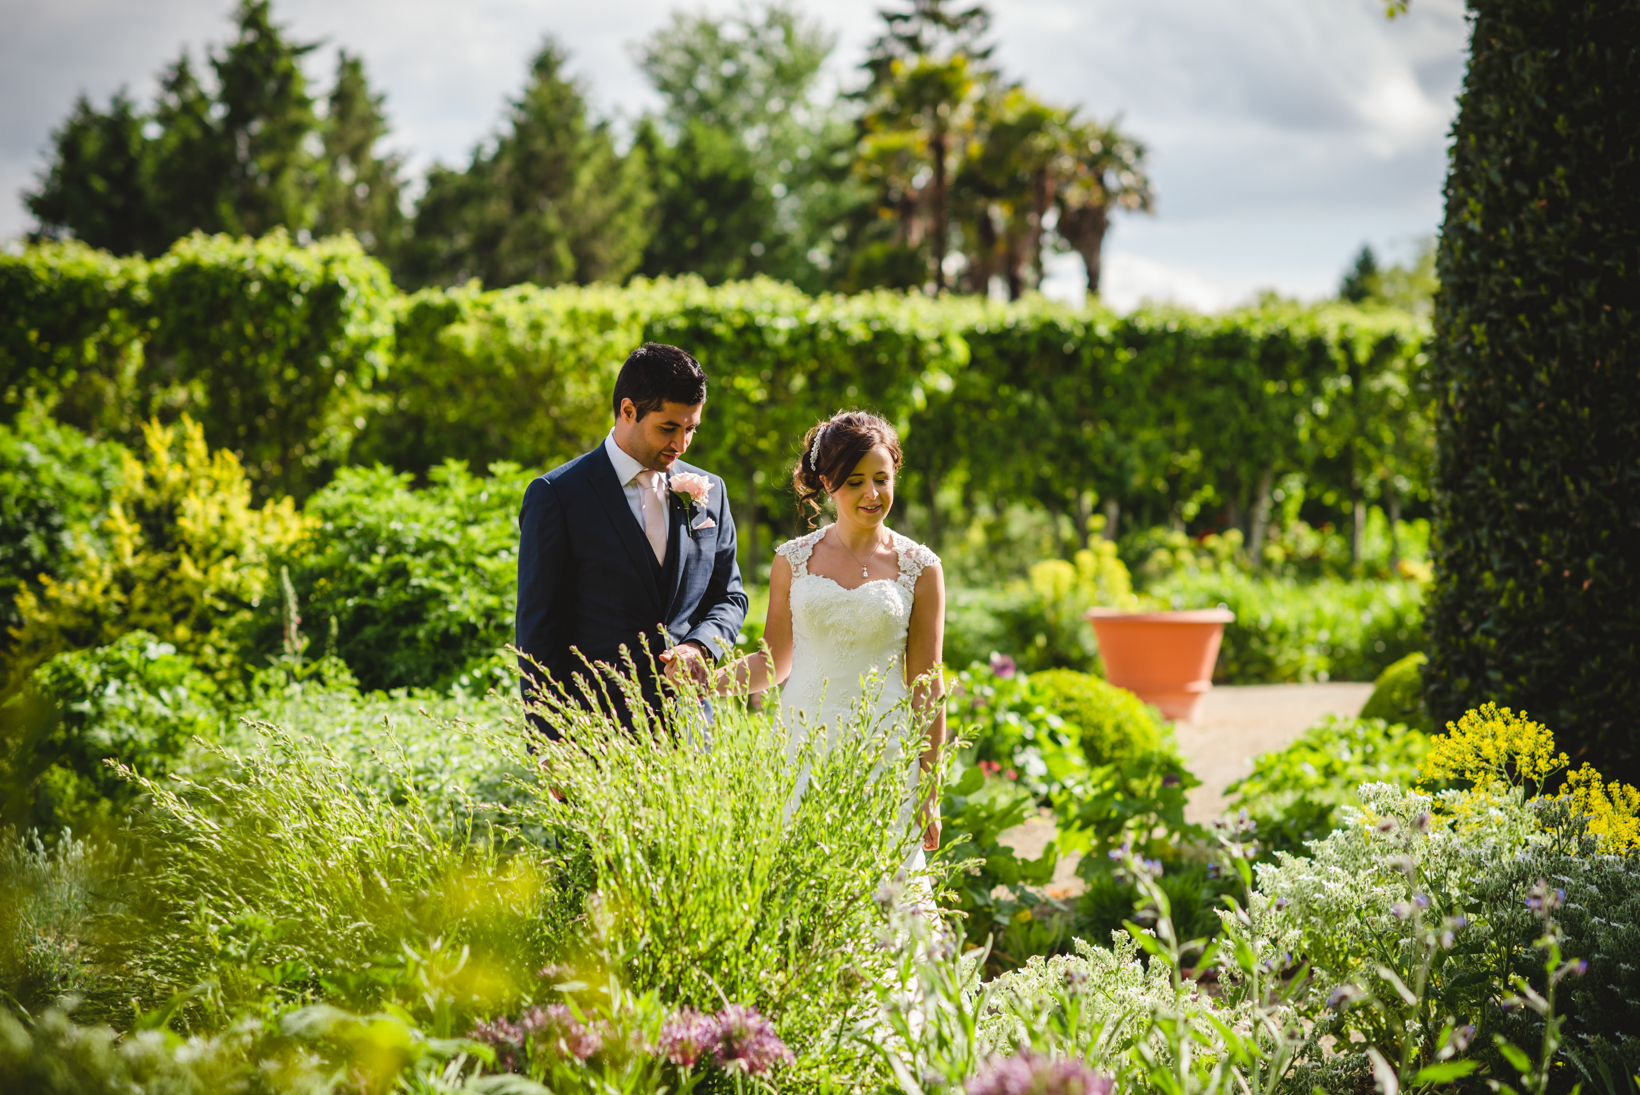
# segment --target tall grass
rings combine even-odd
[[[805,1067],[836,1073],[850,1049],[846,1032],[874,1007],[872,984],[886,974],[888,959],[874,943],[885,919],[879,893],[898,872],[921,836],[908,821],[909,794],[904,774],[921,748],[916,721],[905,704],[881,718],[872,714],[873,686],[850,712],[825,727],[786,724],[773,697],[767,714],[751,714],[739,700],[719,701],[710,716],[689,692],[655,712],[643,706],[631,678],[610,677],[607,682],[639,714],[630,729],[563,694],[548,697],[539,713],[563,734],[560,742],[535,742],[536,773],[518,817],[590,858],[603,937],[635,991],[657,990],[670,1004],[710,1009],[732,1002],[750,1005],[773,1017]]]
[[[120,971],[109,1004],[155,1007],[179,992],[195,997],[186,1014],[212,1027],[249,1003],[332,997],[373,1004],[409,955],[436,950],[447,940],[476,947],[461,990],[466,1008],[481,1010],[515,999],[547,948],[541,929],[552,862],[533,848],[505,849],[497,834],[477,825],[454,829],[428,807],[401,758],[380,754],[379,761],[400,777],[394,793],[386,793],[330,751],[265,723],[266,746],[246,756],[215,748],[216,770],[211,776],[158,783],[121,766],[121,772],[145,791],[150,803],[134,820],[129,839],[126,907],[108,920],[98,942],[104,965]]]

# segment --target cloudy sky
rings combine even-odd
[[[1219,309],[1266,287],[1306,298],[1328,294],[1363,241],[1396,258],[1439,227],[1446,146],[1467,45],[1461,0],[1414,0],[1410,14],[1389,22],[1377,0],[993,0],[998,60],[1042,96],[1122,123],[1150,147],[1157,214],[1122,217],[1106,245],[1106,300],[1125,309],[1145,296]],[[335,46],[363,55],[372,79],[387,95],[395,145],[420,164],[461,161],[498,120],[504,99],[521,87],[528,58],[549,32],[569,47],[601,110],[631,118],[655,102],[631,58],[630,43],[664,24],[676,0],[275,0],[275,14],[299,39],[324,41],[315,74],[328,77]],[[196,57],[229,34],[233,0],[0,0],[0,238],[16,237],[32,224],[18,196],[40,170],[50,133],[82,92],[101,103],[122,84],[145,103],[153,94],[157,72],[186,45]],[[845,80],[875,31],[884,0],[812,0],[808,7],[840,35],[833,76]],[[1079,293],[1080,264],[1073,256],[1054,270],[1055,292]],[[736,0],[685,0],[690,10],[728,11]]]

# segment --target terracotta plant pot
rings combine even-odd
[[[1211,688],[1211,679],[1225,624],[1234,620],[1234,614],[1227,609],[1135,613],[1095,607],[1086,614],[1096,633],[1108,683],[1130,690],[1146,702],[1157,706],[1168,719],[1189,720],[1196,718],[1204,694]]]

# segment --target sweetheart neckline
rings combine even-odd
[[[828,576],[805,571],[803,575],[798,576],[793,582],[806,578],[811,578],[828,582],[838,589],[844,592],[852,592],[867,588],[872,585],[885,583],[897,586],[902,584],[900,579],[871,579],[856,587],[844,587],[834,579]]]

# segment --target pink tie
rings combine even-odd
[[[649,469],[638,472],[637,478],[640,488],[640,507],[643,517],[644,530],[658,562],[664,565],[667,543],[666,506],[660,473]]]

